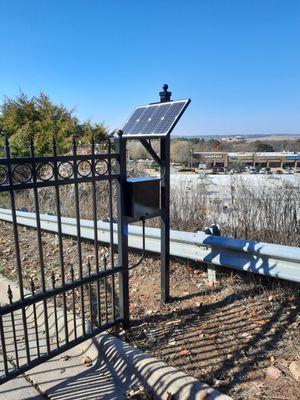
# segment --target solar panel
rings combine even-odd
[[[190,99],[158,103],[156,103],[137,107],[125,123],[122,129],[123,133],[123,137],[139,138],[140,137],[159,137],[168,135],[173,129],[190,102]]]

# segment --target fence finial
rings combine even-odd
[[[72,138],[72,143],[73,151],[76,151],[77,145],[75,135],[73,135]]]
[[[10,303],[12,302],[13,295],[10,284],[9,283],[7,292]]]
[[[29,135],[29,147],[31,155],[32,156],[34,155],[34,151],[33,136],[31,132]]]
[[[56,140],[54,134],[52,137],[52,150],[54,155],[56,155]]]
[[[30,284],[32,292],[33,297],[34,296],[35,290],[35,284],[33,279],[31,276]]]
[[[74,269],[72,264],[71,267],[70,271],[71,277],[71,281],[74,282]]]
[[[9,142],[8,135],[9,134],[5,133],[4,138],[4,142],[6,147],[9,147]]]
[[[55,288],[55,275],[53,270],[51,274],[52,287]]]

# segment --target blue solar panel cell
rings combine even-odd
[[[152,104],[145,106],[137,107],[122,128],[123,135],[129,137],[151,137],[168,135],[174,127],[191,100],[190,99],[177,101]]]
[[[124,125],[123,129],[123,133],[132,131],[133,130],[134,130],[136,124],[139,119],[144,111],[144,109],[142,108],[136,108],[131,116],[126,122]]]
[[[155,111],[154,107],[147,107],[142,114],[140,119],[137,123],[134,131],[129,133],[134,134],[140,134],[140,133],[145,131],[147,124],[149,124],[149,121],[151,121],[151,116],[152,118],[153,114]]]
[[[159,123],[155,128],[153,133],[156,134],[161,134],[165,132],[176,120],[179,115],[181,110],[182,110],[182,104],[180,103],[173,103],[166,111],[164,114],[163,118],[159,121]]]
[[[145,127],[144,134],[150,134],[152,135],[155,131],[156,128],[160,123],[165,114],[167,109],[170,108],[170,104],[165,104],[162,106],[157,107],[155,111],[153,113],[151,120],[149,121],[148,122],[147,126]]]

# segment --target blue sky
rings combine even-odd
[[[158,100],[158,93],[163,83],[168,83],[174,99],[190,97],[192,102],[176,129],[175,134],[237,134],[260,133],[300,133],[300,0],[69,0],[0,0],[0,102],[6,96],[15,97],[20,89],[30,96],[43,91],[56,103],[62,103],[68,107],[75,107],[75,114],[82,120],[89,118],[96,122],[104,122],[111,129],[120,128],[134,106]]]

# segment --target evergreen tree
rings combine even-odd
[[[52,138],[55,137],[57,144],[58,153],[64,153],[70,150],[71,143],[73,134],[81,143],[90,143],[92,136],[97,143],[106,137],[107,131],[105,127],[101,124],[92,124],[89,120],[80,124],[78,120],[73,114],[74,110],[68,110],[64,105],[54,105],[50,100],[48,96],[42,93],[37,97],[28,98],[22,91],[15,99],[6,98],[0,108],[0,131],[2,142],[4,134],[8,135],[11,146],[11,150],[13,155],[23,156],[28,154],[29,137],[32,136],[35,148],[36,154],[50,154],[52,147]]]
[[[274,152],[274,150],[273,146],[267,143],[262,143],[264,142],[257,141],[256,144],[256,151],[259,152]]]

